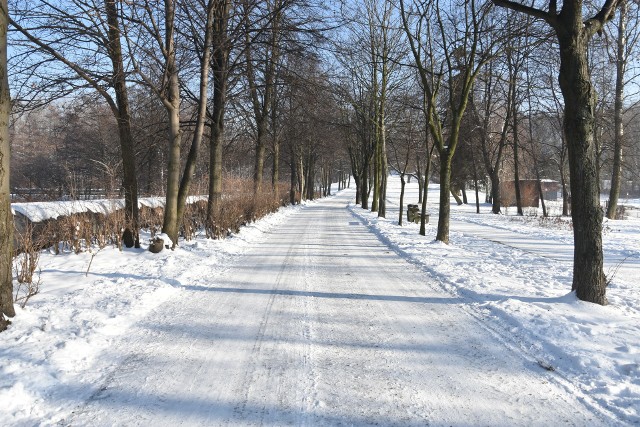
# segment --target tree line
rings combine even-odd
[[[410,175],[419,181],[422,210],[421,235],[425,233],[428,180],[440,182],[437,240],[449,243],[450,194],[464,202],[467,187],[484,186],[494,214],[502,211],[500,182],[506,178],[556,178],[561,182],[565,215],[572,215],[576,248],[573,287],[581,299],[606,304],[601,237],[603,212],[599,200],[602,179],[610,183],[607,217],[615,217],[620,194],[639,175],[638,146],[634,141],[637,94],[635,85],[638,5],[624,0],[606,0],[597,5],[580,1],[522,3],[506,0],[460,0],[456,1],[378,0],[315,2],[308,0],[103,0],[53,2],[17,0],[2,6],[2,117],[0,187],[2,314],[11,318],[11,234],[10,193],[39,188],[54,195],[121,194],[125,200],[126,227],[123,241],[139,248],[138,194],[163,194],[166,198],[162,230],[176,243],[187,196],[195,191],[208,194],[207,224],[214,227],[216,209],[223,195],[223,175],[230,174],[251,178],[255,195],[267,192],[279,198],[277,182],[288,180],[290,203],[328,191],[330,182],[354,177],[357,203],[385,217],[387,178],[392,171],[400,175],[403,186]],[[515,184],[518,213],[522,214],[520,188]]]

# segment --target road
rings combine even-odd
[[[207,277],[206,265],[190,266],[192,281],[184,284],[179,298],[163,305],[137,325],[102,357],[125,356],[96,394],[61,425],[227,426],[250,425],[460,426],[465,425],[603,425],[597,414],[541,367],[511,349],[460,306],[465,302],[429,286],[429,277],[385,246],[345,208],[349,194],[320,201],[293,215],[287,223],[273,230],[267,239],[251,247],[219,277]]]

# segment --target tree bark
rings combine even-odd
[[[4,330],[10,322],[6,319],[16,316],[13,301],[12,265],[13,247],[13,217],[11,212],[10,185],[10,155],[9,122],[11,107],[7,68],[7,42],[8,20],[8,7],[7,0],[0,0],[0,139],[0,331]]]
[[[559,30],[559,38],[561,62],[559,79],[565,103],[564,130],[566,135],[569,154],[571,201],[571,212],[574,230],[574,261],[572,290],[575,290],[579,299],[603,305],[607,304],[606,293],[606,281],[603,270],[602,235],[601,236],[603,214],[599,201],[599,185],[597,171],[597,161],[594,137],[594,118],[595,92],[590,81],[587,57],[587,38],[578,31],[576,33]]]
[[[178,219],[178,197],[180,181],[182,131],[180,125],[180,92],[177,67],[174,34],[175,0],[165,0],[165,44],[167,53],[166,62],[166,71],[168,78],[167,82],[168,86],[166,99],[162,100],[168,114],[169,120],[169,153],[167,179],[167,187],[162,232],[167,234],[173,243],[173,247],[177,246],[179,229]]]

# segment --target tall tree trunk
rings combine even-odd
[[[211,115],[211,127],[209,161],[209,178],[208,187],[209,193],[207,207],[207,226],[213,228],[215,221],[215,215],[218,211],[222,197],[222,169],[224,126],[224,119],[227,95],[228,73],[228,47],[226,41],[226,31],[229,1],[224,0],[222,16],[218,15],[214,23],[214,31],[216,43],[212,56],[213,90],[214,90]]]
[[[231,46],[228,35],[228,26],[231,4],[231,0],[215,0],[214,15],[212,30],[213,43],[211,57],[211,70],[213,77],[213,95],[211,117],[211,127],[209,161],[209,172],[207,214],[207,223],[209,227],[213,227],[215,214],[219,209],[222,196],[222,178],[224,123],[226,107],[228,81],[229,77],[229,57]]]
[[[606,215],[610,219],[615,219],[621,187],[622,161],[622,151],[624,139],[623,116],[623,107],[624,81],[627,61],[626,48],[626,26],[628,5],[626,1],[622,1],[620,7],[617,42],[616,63],[616,79],[615,94],[614,117],[614,148],[613,167],[608,207]]]
[[[165,39],[166,53],[167,95],[162,100],[169,118],[169,151],[166,198],[162,231],[172,240],[173,248],[177,245],[179,229],[178,216],[178,196],[180,181],[182,131],[180,125],[180,91],[176,58],[176,50],[174,34],[175,0],[165,0]]]
[[[177,223],[181,223],[189,194],[190,186],[194,176],[200,147],[204,136],[204,132],[208,99],[208,88],[211,52],[211,47],[213,36],[213,30],[215,6],[215,0],[208,0],[207,7],[207,16],[205,24],[205,32],[204,43],[200,67],[199,97],[196,124],[190,149],[188,153],[184,171],[179,187],[177,203]]]
[[[107,17],[109,42],[107,46],[113,69],[113,86],[116,97],[117,111],[116,117],[123,163],[123,184],[125,203],[125,229],[123,235],[123,241],[127,247],[140,247],[139,230],[138,186],[137,181],[134,143],[131,128],[131,120],[125,73],[124,69],[118,13],[115,0],[105,0],[105,9]]]
[[[601,236],[603,213],[599,201],[599,185],[597,171],[597,157],[594,138],[594,118],[595,92],[591,84],[587,58],[587,39],[580,30],[566,32],[557,28],[560,50],[561,62],[559,80],[565,104],[564,127],[569,153],[571,200],[571,212],[574,230],[574,261],[572,290],[575,290],[579,299],[604,305],[607,303],[606,294],[606,281],[603,269],[602,235]],[[582,21],[576,24],[582,27]]]
[[[8,7],[7,0],[0,0],[0,127],[0,331],[5,330],[9,322],[6,318],[15,317],[15,311],[13,303],[12,264],[13,248],[13,217],[11,212],[10,185],[10,155],[9,122],[11,107],[10,91],[8,81],[7,56]]]

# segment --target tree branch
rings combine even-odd
[[[620,0],[606,0],[605,3],[598,13],[584,22],[585,26],[585,30],[589,37],[596,33],[601,33],[603,28],[604,24],[613,18],[615,14],[615,9],[618,7]]]
[[[533,17],[544,20],[551,25],[555,27],[557,18],[556,14],[554,14],[532,7],[509,0],[492,0],[496,6],[502,7],[526,14]],[[555,0],[552,0],[550,4],[550,9],[555,9]]]

